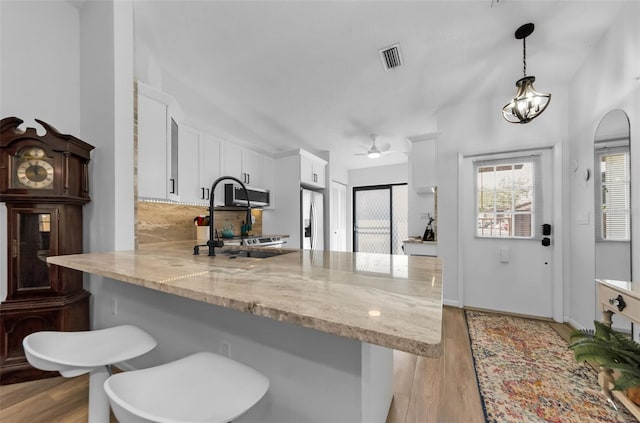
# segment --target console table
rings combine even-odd
[[[634,286],[633,282],[602,279],[596,279],[598,307],[602,313],[602,322],[607,325],[611,326],[612,322],[611,318],[614,313],[620,314],[636,324],[640,324],[640,287]],[[613,395],[640,421],[640,408],[626,397],[624,393],[620,391],[612,391],[611,388],[613,381],[613,373],[611,369],[601,368],[599,375],[599,382],[605,394],[609,396]]]

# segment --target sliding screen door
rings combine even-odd
[[[401,185],[391,185],[364,187],[355,187],[353,192],[354,208],[353,248],[354,252],[363,252],[389,254],[402,254],[402,240],[407,238],[407,184]]]

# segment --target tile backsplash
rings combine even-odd
[[[194,223],[194,218],[199,215],[208,215],[208,207],[170,203],[138,201],[136,205],[136,245],[169,241],[196,240],[196,227]],[[246,210],[215,210],[215,223],[216,229],[221,230],[224,226],[232,225],[234,234],[239,236],[242,223],[246,218]],[[258,235],[262,234],[262,209],[252,209],[252,215],[255,221],[250,234]]]

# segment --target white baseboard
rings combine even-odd
[[[457,300],[453,300],[443,299],[443,305],[460,308],[462,308],[462,307]]]
[[[565,316],[564,320],[570,325],[576,329],[578,330],[582,330],[586,329],[586,328],[574,320],[570,318],[567,316]]]

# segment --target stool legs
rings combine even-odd
[[[89,377],[89,395],[88,418],[88,423],[109,423],[110,419],[110,406],[109,399],[104,390],[104,383],[110,375],[111,372],[107,366],[99,366],[92,370]]]

